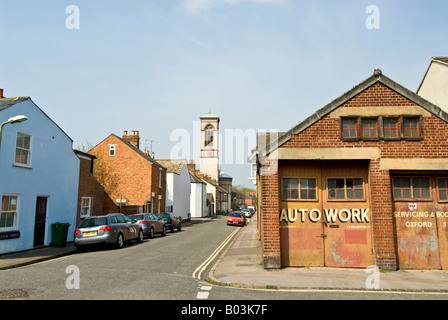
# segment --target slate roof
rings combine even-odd
[[[167,168],[167,173],[174,173],[178,175],[180,175],[184,166],[186,162],[186,160],[155,160],[164,167]]]
[[[323,107],[278,138],[277,140],[270,143],[264,148],[259,151],[261,155],[266,156],[280,147],[285,143],[291,139],[292,135],[297,135],[339,107],[343,104],[357,95],[369,87],[376,83],[381,83],[412,101],[432,114],[438,117],[448,123],[448,114],[440,108],[413,92],[404,87],[387,77],[383,75],[381,69],[375,69],[374,74],[350,90]]]

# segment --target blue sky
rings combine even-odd
[[[152,140],[156,158],[169,158],[172,150],[179,142],[169,140],[173,131],[179,129],[189,132],[192,140],[194,124],[201,115],[211,111],[221,117],[221,130],[287,130],[371,75],[376,67],[380,67],[385,75],[415,92],[433,56],[447,56],[448,4],[446,0],[391,0],[385,1],[339,0],[106,0],[62,1],[0,0],[0,87],[5,89],[5,96],[30,96],[74,141],[74,147],[98,143],[112,133],[119,135],[125,130],[140,130],[142,148]],[[243,164],[223,163],[223,170],[234,177],[234,183],[248,185],[249,166]],[[76,5],[80,11],[80,28],[72,30],[66,28],[66,7]],[[366,26],[366,7],[376,5],[380,13],[380,29],[369,30]],[[190,158],[198,159],[198,154],[190,154]],[[234,153],[247,151],[234,149]]]

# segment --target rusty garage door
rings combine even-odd
[[[394,206],[394,216],[396,231],[396,246],[398,258],[399,268],[410,269],[448,269],[448,178],[443,176],[419,174],[392,175],[392,183]]]
[[[365,267],[373,264],[372,246],[368,192],[368,162],[356,161],[351,162],[343,161],[281,161],[279,166],[280,186],[280,227],[282,266],[322,266],[345,267]]]

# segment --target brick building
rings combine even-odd
[[[104,188],[114,201],[121,202],[121,211],[127,214],[142,212],[160,213],[165,211],[166,175],[167,169],[159,164],[148,154],[139,149],[139,143],[140,139],[138,131],[131,131],[129,135],[126,130],[121,138],[112,134],[88,152],[98,157],[98,161],[104,170],[103,172],[106,176],[105,183],[103,183]]]
[[[78,206],[76,224],[77,225],[85,218],[92,216],[96,216],[105,215],[111,213],[118,212],[117,206],[93,175],[94,161],[96,157],[84,152],[77,150],[73,150],[80,160],[79,184],[78,197]]]
[[[448,269],[448,113],[388,78],[377,68],[372,76],[321,109],[260,150],[258,157],[259,227],[265,269],[286,266],[366,267],[374,264],[383,269]]]

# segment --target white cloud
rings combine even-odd
[[[233,5],[245,2],[247,3],[264,4],[281,4],[289,2],[289,0],[182,0],[182,6],[187,13],[198,14],[207,9],[213,6],[222,5]]]

